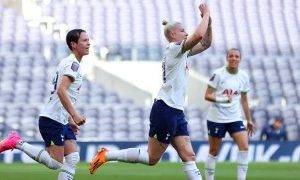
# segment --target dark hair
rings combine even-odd
[[[231,50],[235,51],[238,51],[240,55],[240,59],[242,55],[241,56],[241,51],[239,49],[235,48],[231,48],[229,49],[228,49],[226,53],[226,57],[228,57],[229,51],[233,51]]]
[[[281,116],[275,116],[274,119],[274,121],[278,121],[283,122],[283,120]]]
[[[74,29],[72,30],[71,30],[67,33],[66,38],[66,42],[70,50],[72,51],[71,41],[72,42],[73,42],[77,43],[80,37],[80,35],[82,32],[86,32],[85,30],[79,29]]]

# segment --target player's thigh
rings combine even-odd
[[[181,158],[183,162],[191,161],[195,161],[195,154],[192,146],[190,137],[188,136],[175,136],[172,141],[172,145],[177,152],[180,157]]]
[[[239,148],[239,150],[248,150],[248,137],[247,133],[246,128],[243,123],[242,121],[236,121],[228,124],[228,131],[233,139],[235,141]]]
[[[246,131],[241,131],[233,133],[231,135],[233,139],[237,145],[239,149],[239,150],[243,151],[247,151],[248,149],[248,136]]]
[[[65,140],[64,151],[64,156],[66,156],[74,152],[77,152],[78,151],[77,146],[77,144],[75,140]]]
[[[227,130],[226,127],[226,123],[219,123],[207,120],[207,125],[209,141],[209,153],[214,156],[218,155],[219,150],[222,142],[222,138],[224,138]]]
[[[150,165],[155,164],[159,161],[163,154],[166,150],[168,146],[168,144],[164,143],[163,143],[159,141],[155,138],[149,137],[148,144],[148,150]]]
[[[75,133],[74,133],[69,125],[65,125],[64,136],[65,136],[64,147],[65,147],[64,150],[64,155],[66,156],[74,152],[75,152],[79,151],[77,149],[76,137]]]
[[[209,148],[209,153],[214,156],[217,156],[219,152],[222,141],[222,138],[218,137],[208,136]]]
[[[172,139],[175,134],[175,132],[177,124],[177,112],[171,107],[166,104],[161,100],[156,100],[153,105],[150,114],[150,121],[149,138],[153,138],[162,143],[166,144],[170,144]]]
[[[63,163],[64,153],[64,146],[50,145],[52,146],[46,147],[47,152],[49,153],[52,158],[61,163]]]
[[[40,117],[39,120],[39,128],[40,132],[45,144],[46,149],[50,155],[51,157],[60,162],[63,162],[64,152],[64,125],[49,118],[45,117]]]
[[[221,139],[224,138],[227,130],[226,125],[226,123],[219,123],[207,120],[207,128],[208,136],[219,138]]]

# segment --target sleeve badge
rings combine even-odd
[[[75,62],[73,62],[71,66],[71,69],[75,72],[77,72],[79,68],[79,63]]]
[[[216,75],[217,74],[213,74],[213,75],[209,80],[209,81],[213,81]]]

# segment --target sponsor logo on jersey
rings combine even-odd
[[[222,94],[227,95],[239,95],[239,92],[236,90],[229,89],[225,89]]]
[[[71,66],[71,68],[74,72],[78,72],[77,71],[79,68],[79,63],[75,62],[73,62]]]

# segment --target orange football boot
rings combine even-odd
[[[94,157],[91,162],[90,161],[89,168],[90,174],[94,174],[97,169],[98,168],[104,164],[108,162],[105,157],[106,157],[106,154],[108,150],[105,148],[101,148]]]

